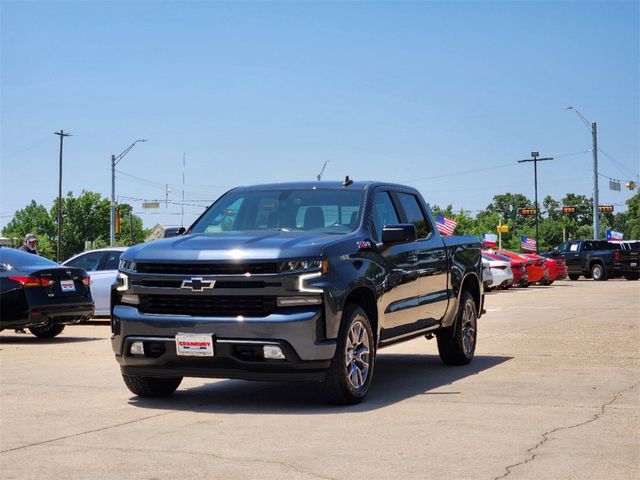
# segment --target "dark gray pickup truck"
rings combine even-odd
[[[608,280],[609,278],[624,277],[629,280],[638,280],[640,276],[640,251],[622,249],[620,244],[599,240],[570,240],[561,244],[549,252],[541,255],[551,258],[565,258],[569,279],[576,280],[581,276],[598,281]]]
[[[174,393],[183,377],[216,377],[255,380],[301,380],[318,382],[330,402],[348,404],[362,401],[370,387],[378,348],[421,336],[436,337],[441,358],[446,365],[467,365],[474,357],[478,321],[483,305],[481,245],[475,237],[440,237],[427,204],[414,188],[377,182],[353,182],[347,179],[343,182],[291,183],[236,188],[223,195],[182,235],[132,247],[121,256],[118,280],[112,291],[112,345],[126,385],[133,393],[143,396],[160,396]]]

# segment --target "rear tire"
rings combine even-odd
[[[591,270],[591,277],[596,281],[604,281],[608,279],[607,276],[606,270],[604,269],[603,265],[599,263],[596,263],[592,265]]]
[[[639,279],[640,278],[640,274],[627,274],[629,275],[625,275],[625,278],[630,281],[634,281]]]
[[[568,278],[573,281],[577,281],[579,279],[580,275],[576,274],[568,274]]]
[[[326,400],[330,403],[342,405],[356,404],[362,401],[368,392],[372,379],[375,362],[375,342],[374,337],[367,314],[359,305],[349,304],[344,309],[335,355],[327,372],[325,381],[320,385]]]
[[[45,325],[37,327],[29,327],[30,332],[34,335],[39,338],[52,338],[60,334],[64,330],[65,326],[64,324],[57,324],[49,323]]]
[[[454,324],[437,332],[437,341],[440,358],[447,365],[464,365],[468,364],[472,361],[474,356],[477,337],[477,307],[471,294],[466,290],[462,292],[460,303]]]
[[[144,397],[161,397],[171,395],[179,386],[183,378],[181,377],[146,377],[122,374],[124,382],[129,390],[136,395]]]

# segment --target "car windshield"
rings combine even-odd
[[[48,259],[40,256],[10,248],[0,248],[0,264],[4,265],[5,267],[10,266],[14,268],[19,268],[27,266],[42,267],[44,268],[60,266],[59,264]]]
[[[344,234],[354,231],[358,222],[364,192],[356,190],[332,189],[275,189],[273,190],[248,190],[232,191],[219,198],[190,229],[189,233],[233,233],[264,230],[285,231],[318,232],[332,234]]]

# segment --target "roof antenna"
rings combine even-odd
[[[326,167],[329,162],[329,160],[328,160],[326,161],[325,161],[322,168],[320,172],[317,176],[317,181],[321,181],[321,179]]]
[[[353,184],[353,180],[350,179],[348,175],[346,175],[344,180],[342,184],[345,187],[347,187]]]

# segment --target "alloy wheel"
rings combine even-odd
[[[370,341],[369,336],[365,327],[361,321],[355,319],[350,328],[347,337],[345,347],[345,364],[348,381],[355,390],[359,389],[364,386],[368,378],[370,362]]]

